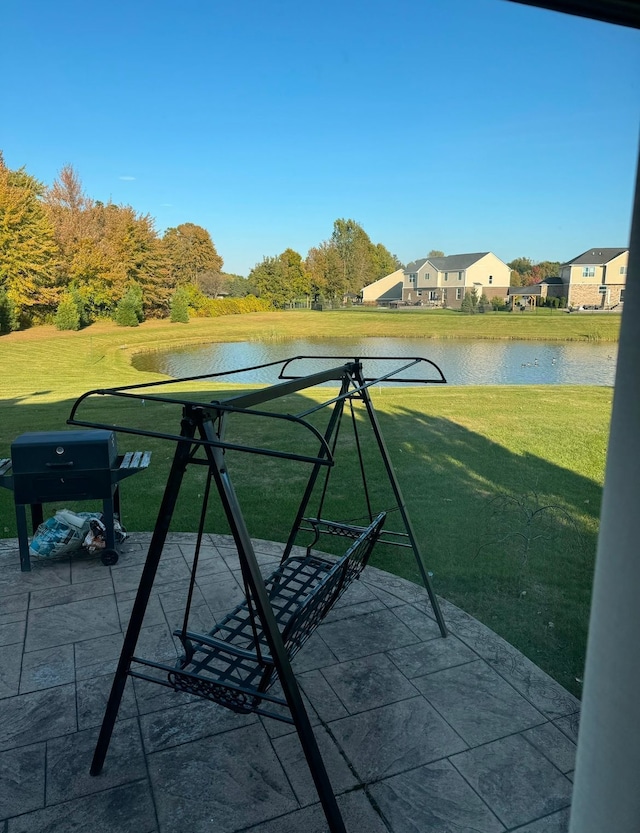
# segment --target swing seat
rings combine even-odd
[[[269,645],[251,603],[246,600],[231,611],[208,634],[177,630],[173,634],[184,639],[185,654],[168,674],[168,682],[174,689],[209,699],[239,713],[258,712],[289,721],[276,713],[263,711],[261,705],[263,701],[286,705],[284,699],[268,694],[268,689],[277,677]],[[366,565],[384,523],[386,513],[380,513],[368,527],[361,527],[313,519],[313,528],[325,526],[334,535],[342,534],[352,542],[343,556],[336,558],[312,554],[310,544],[304,556],[290,556],[265,581],[265,587],[289,660],[293,658],[352,581],[357,578]]]

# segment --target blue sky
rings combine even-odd
[[[274,0],[114,2],[98,4],[75,0],[4,0],[3,9],[2,91],[0,95],[0,147],[10,168],[23,167],[49,185],[64,164],[73,164],[92,198],[127,204],[154,217],[158,231],[190,221],[208,228],[228,271],[246,275],[257,262],[290,246],[302,254],[330,236],[335,218],[353,218],[406,263],[436,248],[452,253],[491,250],[507,262],[517,256],[565,261],[592,246],[627,245],[637,156],[640,103],[640,32],[497,0]]]

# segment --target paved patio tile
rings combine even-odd
[[[386,591],[379,586],[374,584],[366,584],[368,588],[374,595],[377,599],[383,603],[385,607],[392,608],[406,604],[406,600]],[[365,580],[361,580],[360,584],[365,584]]]
[[[74,642],[74,650],[76,670],[76,679],[86,679],[115,671],[117,662],[122,646],[124,634],[120,632]]]
[[[103,791],[123,784],[143,780],[146,776],[146,768],[138,724],[136,718],[116,722],[102,772],[96,776],[91,776],[89,772],[98,736],[98,729],[86,730],[48,742],[46,766],[46,805],[53,805]]]
[[[104,578],[89,580],[80,584],[72,584],[54,588],[36,591],[31,593],[30,610],[47,607],[54,605],[60,605],[89,598],[113,594],[113,584],[109,575]],[[91,575],[95,577],[95,572]]]
[[[429,603],[426,589],[422,586],[397,577],[371,566],[362,577],[362,581],[371,586],[380,588],[384,591],[398,598],[410,603],[419,602],[419,601]]]
[[[431,640],[438,640],[442,639],[439,627],[436,621],[422,609],[410,604],[403,604],[393,608],[394,614],[409,627],[416,635],[419,639],[424,641]]]
[[[20,682],[20,694],[74,682],[75,678],[74,655],[73,645],[68,644],[30,652],[24,654]]]
[[[220,573],[226,573],[230,568],[221,557],[217,547],[203,544],[200,551],[198,563],[198,574],[202,576]],[[186,545],[181,545],[180,548],[186,562],[190,568],[193,562],[194,552],[193,547]]]
[[[403,673],[407,677],[411,679],[425,674],[460,665],[477,660],[477,655],[453,635],[449,635],[446,639],[435,638],[417,645],[412,645],[390,651],[386,653]]]
[[[322,637],[341,662],[419,642],[418,637],[389,610],[383,610],[348,619],[346,623],[341,621],[323,624]]]
[[[137,679],[132,679],[139,715],[143,715],[189,703],[201,702],[199,697],[182,692],[177,692],[170,688]]]
[[[197,584],[204,600],[214,614],[225,614],[233,609],[233,607],[242,601],[244,597],[243,592],[232,573],[218,576],[208,576],[203,580],[199,580]]]
[[[551,722],[520,733],[527,740],[552,762],[559,770],[565,774],[575,768],[576,745]]]
[[[298,675],[297,679],[304,693],[320,718],[327,722],[347,715],[348,711],[321,671],[314,669]]]
[[[189,629],[193,631],[206,634],[210,632],[216,623],[216,620],[208,606],[204,603],[198,604],[194,604],[190,610],[189,623]],[[182,631],[184,616],[184,610],[165,611],[164,620],[172,634],[177,630]],[[183,653],[182,644],[178,638],[174,636],[174,642],[180,653]]]
[[[514,735],[451,757],[452,762],[503,823],[510,827],[526,824],[569,805],[571,798],[572,784],[545,757],[520,736]]]
[[[137,591],[142,573],[144,562],[142,558],[139,563],[133,564],[119,564],[112,570],[112,578],[116,595],[128,591]]]
[[[258,722],[256,715],[238,715],[214,703],[202,699],[198,699],[191,703],[179,705],[160,711],[156,711],[143,715],[140,719],[143,741],[147,753],[156,752]]]
[[[6,596],[0,596],[1,601],[0,605],[0,609],[4,615],[19,614],[25,614],[29,605],[29,594],[27,593],[21,592]]]
[[[44,742],[0,753],[0,820],[43,807],[45,802],[45,756],[46,748]]]
[[[573,714],[554,720],[554,723],[573,743],[578,744],[579,724],[580,716],[578,711]]]
[[[28,591],[64,586],[70,584],[70,569],[68,561],[60,562],[44,559],[40,561],[32,558],[32,568],[30,572],[21,572],[18,555],[16,551],[15,560],[11,565],[5,565],[0,573],[0,597],[9,596]]]
[[[295,656],[293,661],[292,666],[296,675],[330,665],[336,663],[336,657],[320,636],[322,630],[317,630],[305,644],[303,649]]]
[[[525,826],[517,828],[513,833],[568,833],[570,812],[569,807]]]
[[[326,616],[323,621],[327,623],[341,621],[349,619],[353,617],[386,609],[384,603],[378,599],[373,599],[333,608]]]
[[[501,833],[506,829],[448,761],[441,761],[392,777],[371,786],[371,793],[393,833]]]
[[[475,651],[548,718],[552,719],[576,712],[579,708],[579,701],[516,649],[483,624],[450,603],[442,601],[442,609],[449,626],[459,638]]]
[[[321,672],[350,714],[353,714],[414,696],[417,692],[415,688],[388,658],[383,653],[352,660],[325,668]]]
[[[34,743],[77,731],[75,688],[72,684],[54,688],[22,695],[4,700],[0,709],[0,750],[3,750]]]
[[[15,646],[5,646],[0,648],[0,700],[8,697],[12,697],[18,694],[22,659],[21,650],[17,650]]]
[[[272,743],[301,807],[318,802],[318,795],[298,736],[296,732],[274,739]],[[358,780],[324,727],[316,727],[314,734],[331,783],[334,794],[342,793],[358,785]]]
[[[169,626],[165,623],[142,628],[136,648],[135,655],[139,657],[156,661],[165,661],[173,663],[177,656],[177,651]]]
[[[337,720],[328,725],[347,757],[352,763],[361,779],[368,783],[445,757],[465,749],[467,745],[422,697],[419,696]]]
[[[98,575],[102,578],[110,579],[111,575],[111,569],[101,563],[99,554],[87,554],[77,553],[69,558],[70,565],[71,583],[74,585],[92,581],[97,578],[96,569],[99,566],[99,571]]]
[[[298,806],[281,766],[261,725],[257,723],[252,726],[241,728],[209,738],[152,754],[147,757],[154,795],[159,814],[163,820],[161,830],[185,833],[228,833],[292,811]]]
[[[348,833],[388,833],[388,828],[371,805],[363,790],[355,790],[337,797],[337,803]],[[311,806],[250,828],[250,833],[327,833],[327,821],[320,804]]]
[[[129,679],[102,774],[92,779],[88,770],[151,535],[135,533],[122,548],[119,564],[107,569],[94,557],[39,561],[30,573],[20,573],[16,545],[0,541],[0,803],[0,833],[327,833],[327,825],[294,726],[252,715],[237,715],[215,704],[141,680]],[[507,833],[566,833],[578,722],[578,702],[488,628],[447,602],[442,602],[452,635],[442,640],[424,588],[368,567],[361,580],[352,585],[293,662],[307,712],[326,762],[349,833]],[[181,647],[171,631],[181,626],[194,535],[171,534],[135,654],[173,665]],[[238,561],[228,536],[206,535],[190,628],[205,632],[239,599]],[[261,571],[272,572],[282,551],[282,543],[255,541]],[[25,648],[20,629],[28,618]]]
[[[145,782],[139,782],[70,801],[20,816],[9,820],[8,833],[90,833],[156,833],[157,829],[154,808],[149,787]]]
[[[0,646],[11,645],[21,645],[24,639],[26,622],[25,617],[21,616],[18,620],[2,623],[0,623]]]
[[[188,582],[181,582],[163,585],[157,591],[156,597],[159,601],[162,608],[165,612],[184,612],[188,589]],[[193,592],[192,605],[196,606],[206,603],[200,590],[196,585]]]
[[[163,609],[158,596],[152,596],[149,600],[145,613],[143,621],[145,627],[166,623]],[[118,614],[119,616],[120,628],[123,632],[127,629],[135,600],[134,598],[126,599],[116,597]]]
[[[24,650],[30,651],[78,641],[120,631],[120,624],[115,599],[111,596],[101,596],[94,598],[61,604],[29,611],[27,636]]]
[[[471,745],[477,745],[545,722],[545,718],[495,672],[480,661],[444,670],[412,680],[414,684],[449,723]]]
[[[101,725],[113,681],[113,673],[79,681],[76,686],[78,725],[79,731]],[[118,721],[137,716],[137,706],[132,685],[128,684],[125,688],[118,714]]]

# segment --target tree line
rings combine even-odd
[[[537,262],[532,261],[529,257],[518,257],[507,264],[511,270],[511,286],[528,286],[536,284],[549,277],[559,277],[561,264],[559,261],[550,261],[548,260]]]
[[[174,294],[184,295],[189,303],[203,309],[202,297],[218,295],[223,285],[246,281],[222,272],[223,262],[207,230],[187,221],[158,235],[151,215],[138,213],[131,206],[100,202],[85,195],[79,176],[71,166],[65,166],[51,186],[47,187],[24,169],[10,170],[0,152],[0,333],[57,319],[81,325],[103,318],[120,318],[119,323],[133,323],[133,318],[162,317],[170,313]]]
[[[336,219],[330,238],[309,250],[305,259],[295,250],[288,248],[280,254],[272,257],[266,257],[252,269],[248,277],[249,287],[259,297],[267,298],[275,307],[283,307],[301,298],[310,297],[317,301],[325,300],[341,303],[346,299],[357,297],[363,287],[403,266],[398,258],[381,243],[373,243],[363,228],[354,219]]]
[[[85,194],[79,177],[71,165],[65,166],[49,188],[23,169],[9,170],[0,151],[0,333],[52,320],[64,328],[75,328],[102,318],[114,318],[118,323],[134,325],[146,317],[176,316],[176,320],[185,320],[184,308],[200,315],[219,314],[211,300],[224,295],[242,299],[253,295],[262,302],[228,306],[233,311],[287,306],[302,298],[340,303],[358,296],[362,287],[404,266],[382,243],[374,243],[359,223],[352,219],[336,219],[330,237],[308,251],[306,258],[290,247],[276,256],[267,256],[253,268],[247,278],[223,272],[223,261],[206,229],[187,221],[158,235],[151,215],[137,213],[131,206],[104,203]],[[510,262],[512,285],[527,286],[559,272],[560,262],[546,261],[536,263],[523,256]],[[440,250],[431,250],[428,256],[444,256]]]
[[[77,327],[105,317],[130,325],[150,316],[162,317],[185,305],[198,314],[214,314],[208,300],[222,296],[241,298],[254,295],[266,306],[284,307],[304,296],[341,302],[350,295],[356,296],[363,286],[401,267],[400,261],[383,244],[373,243],[362,227],[352,219],[336,219],[330,238],[309,250],[306,259],[290,248],[257,264],[247,278],[223,272],[223,261],[206,229],[187,221],[158,235],[151,215],[138,213],[131,206],[100,202],[86,195],[77,172],[69,165],[63,167],[53,184],[47,187],[24,169],[10,170],[0,151],[0,333],[53,320],[61,327]]]

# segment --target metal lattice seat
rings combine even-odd
[[[274,679],[274,664],[265,634],[256,618],[251,600],[245,600],[224,617],[208,634],[176,630],[174,635],[182,638],[186,653],[177,667],[168,674],[169,683],[176,689],[210,699],[238,712],[245,713],[258,710],[264,696]],[[332,534],[339,534],[339,527],[349,539],[355,539],[344,555],[338,559],[312,554],[309,547],[305,556],[292,556],[265,580],[265,587],[289,660],[295,655],[352,581],[357,578],[366,564],[385,520],[385,513],[381,513],[367,528],[323,522],[332,528]],[[280,699],[270,697],[266,699],[285,704]]]

